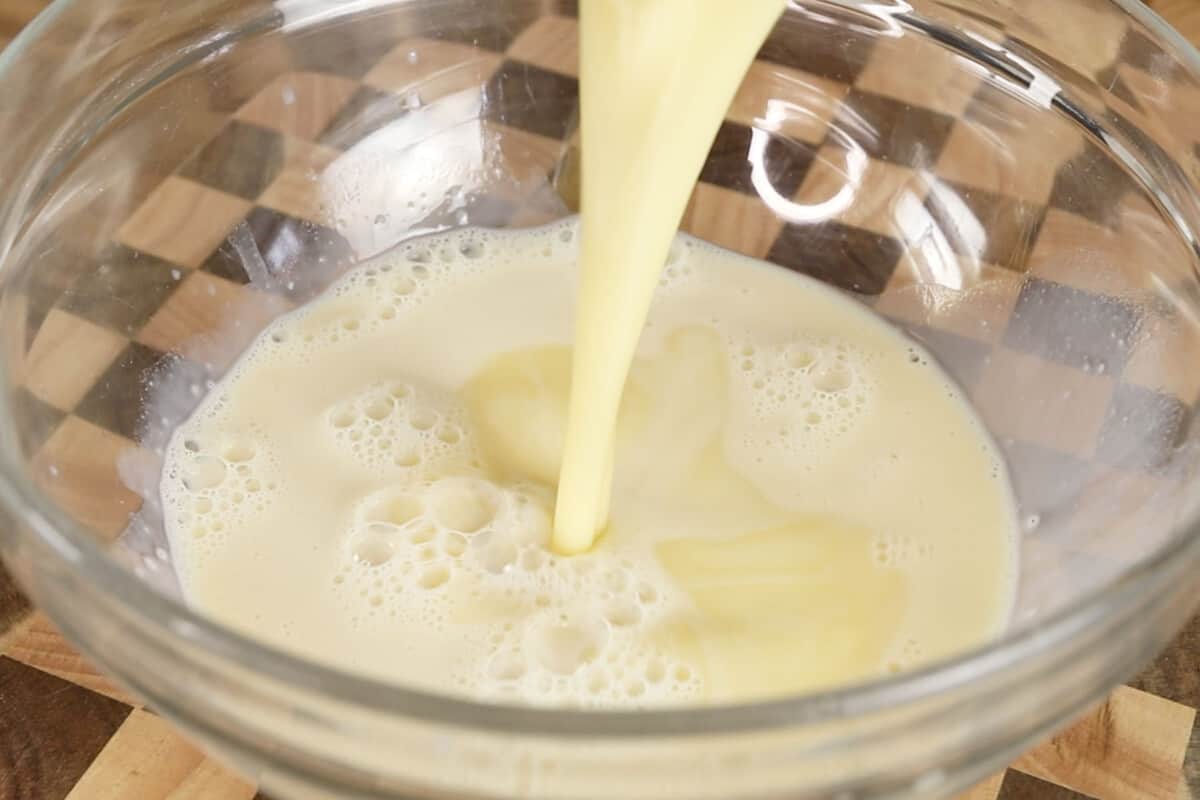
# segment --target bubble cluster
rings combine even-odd
[[[329,408],[325,415],[325,426],[339,446],[360,463],[373,470],[388,472],[396,470],[420,474],[448,460],[469,465],[473,460],[473,447],[465,433],[466,412],[448,393],[402,381],[375,383]]]
[[[885,659],[884,668],[885,674],[894,674],[920,666],[928,657],[925,649],[917,639],[912,637],[902,637],[891,649],[889,656]]]
[[[691,257],[700,245],[696,240],[677,238],[672,244],[659,280],[659,289],[678,287],[694,275],[694,268],[691,262]]]
[[[556,558],[547,548],[550,532],[550,495],[534,486],[505,487],[479,477],[446,477],[397,485],[363,498],[344,537],[342,562],[332,581],[350,619],[366,624],[383,619],[421,626],[449,637],[465,635],[476,644],[479,657],[460,664],[452,682],[475,695],[537,704],[631,705],[692,696],[700,689],[697,670],[647,646],[647,631],[662,620],[669,607],[650,576],[639,575],[633,566],[602,552],[569,559]]]
[[[828,336],[798,337],[782,345],[767,347],[731,340],[729,347],[733,373],[742,390],[736,394],[749,399],[746,410],[753,422],[742,427],[746,434],[745,446],[752,451],[764,448],[796,455],[815,455],[852,433],[868,409],[875,393],[869,355],[850,343]]]
[[[260,432],[252,430],[244,433],[225,432],[215,435],[188,435],[177,437],[170,443],[161,488],[164,505],[174,511],[174,525],[192,540],[193,546],[205,549],[216,548],[231,530],[267,508],[274,498],[278,488],[275,478],[277,465]]]
[[[902,569],[908,568],[927,561],[931,558],[933,551],[933,544],[920,540],[910,534],[887,531],[874,534],[871,549],[873,560],[879,567]]]

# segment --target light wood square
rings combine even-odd
[[[487,121],[483,127],[485,140],[499,152],[509,176],[519,181],[545,177],[551,174],[564,156],[567,146],[564,142],[495,122]]]
[[[278,77],[237,112],[238,119],[306,140],[316,139],[358,89],[359,83],[322,72],[288,72]]]
[[[365,76],[364,83],[397,94],[416,93],[423,103],[468,89],[477,89],[487,83],[503,60],[501,55],[465,44],[431,39],[412,39],[402,43],[391,51]]]
[[[905,167],[869,158],[858,152],[827,144],[818,151],[794,199],[797,208],[790,210],[801,221],[833,220],[907,242],[917,242],[926,237],[934,223],[924,203],[929,186],[929,176]]]
[[[32,667],[36,668],[93,691],[130,705],[140,705],[137,700],[100,671],[87,659],[80,655],[62,635],[54,624],[42,612],[36,612],[21,624],[4,651],[5,655]]]
[[[977,410],[988,429],[996,436],[1009,437],[1060,453],[1086,459],[1094,452],[1115,384],[1110,376],[1092,374],[1003,348],[998,346],[991,355],[975,392]]]
[[[1187,501],[1179,495],[1186,491],[1179,478],[1168,475],[1157,475],[1138,470],[1104,465],[1091,476],[1079,495],[1072,521],[1071,547],[1077,551],[1105,561],[1113,574],[1149,554],[1170,536]]]
[[[161,351],[178,353],[220,373],[234,362],[268,322],[287,310],[287,302],[281,298],[202,272],[191,274],[139,334],[137,341]]]
[[[197,267],[216,249],[232,229],[253,208],[247,201],[177,176],[171,176],[164,181],[117,232],[117,239],[123,244],[185,267]]]
[[[1181,766],[1197,710],[1129,687],[1119,687],[1105,702],[1066,731],[1021,757],[1013,767],[1050,782],[1098,798],[1143,798],[1147,800],[1177,800]]]
[[[1188,316],[1172,311],[1165,313],[1150,311],[1145,315],[1121,377],[1124,382],[1137,385],[1160,393],[1173,396],[1187,405],[1200,398],[1200,369],[1196,368],[1200,360],[1200,331]]]
[[[350,187],[342,187],[340,194],[337,180],[328,174],[329,167],[342,155],[339,151],[293,138],[287,138],[284,144],[284,164],[279,174],[258,200],[259,204],[291,216],[331,227],[336,224],[336,211],[340,198],[349,192]]]
[[[499,184],[488,191],[493,197],[505,200],[514,206],[514,213],[506,224],[512,227],[530,227],[548,223],[563,215],[563,200],[556,192],[553,182],[556,171],[566,156],[567,145],[560,141],[519,129],[489,121],[483,123],[483,138],[488,152],[497,153],[504,176]]]
[[[971,118],[959,119],[954,126],[938,159],[935,170],[938,178],[1037,205],[1045,205],[1050,197],[1059,167],[1083,150],[1083,140],[1076,130],[1065,125],[1033,126],[1013,121],[1028,117],[1028,111],[1008,110],[1008,104],[1017,104],[1017,100],[1001,99],[1000,92],[991,92],[988,105],[977,104]]]
[[[200,750],[180,736],[165,719],[136,708],[119,728],[68,795],[66,800],[125,800],[129,798],[220,798],[224,800],[249,800],[255,795],[255,788],[208,759]]]
[[[44,320],[25,359],[23,382],[30,392],[45,402],[63,411],[71,412],[125,347],[127,340],[118,334],[60,309],[52,309]]]
[[[950,53],[944,46],[912,34],[907,34],[894,40],[881,37],[855,84],[857,89],[881,95],[921,108],[957,117],[965,109],[984,77],[984,71],[978,64]]]
[[[1089,6],[1087,13],[1071,14],[1067,20],[1062,6],[1042,0],[1009,0],[1008,4],[1014,12],[1010,27],[1010,34],[1025,41],[1032,48],[1059,55],[1066,65],[1090,78],[1116,61],[1129,24],[1126,14],[1117,6],[1098,4]]]
[[[821,143],[826,137],[832,119],[839,113],[840,103],[850,89],[846,84],[822,78],[803,71],[764,61],[755,61],[747,72],[726,116],[729,120],[811,144]]]
[[[126,528],[130,515],[140,509],[143,500],[125,485],[117,472],[120,459],[131,457],[136,448],[133,442],[72,415],[63,422],[35,457],[32,465],[33,479],[42,491],[80,525],[106,541],[112,541]]]
[[[1115,258],[1122,259],[1122,274],[1130,276],[1126,282],[1138,286],[1153,287],[1156,295],[1181,290],[1187,296],[1193,289],[1196,281],[1195,254],[1179,234],[1174,224],[1168,221],[1145,195],[1129,193],[1117,204],[1116,231],[1120,239],[1120,248]]]
[[[1117,68],[1117,75],[1146,111],[1133,118],[1140,131],[1168,150],[1173,150],[1181,146],[1186,147],[1195,139],[1195,122],[1200,116],[1200,86],[1195,81],[1171,79],[1125,64]]]
[[[702,182],[697,184],[684,215],[681,227],[687,232],[719,246],[753,257],[762,258],[768,254],[783,227],[783,222],[757,197]]]
[[[1130,296],[1150,287],[1154,270],[1164,263],[1164,259],[1156,257],[1146,237],[1133,238],[1120,231],[1114,231],[1080,216],[1056,209],[1049,209],[1030,254],[1028,268],[1032,274],[1045,279],[1095,293],[1113,296]],[[1171,244],[1164,243],[1168,250]]]
[[[508,49],[508,57],[559,73],[574,76],[579,74],[578,22],[574,19],[556,16],[543,16],[522,32]]]
[[[1000,341],[1020,292],[1022,276],[1010,270],[957,257],[953,253],[945,254],[945,260],[933,261],[909,252],[902,258],[887,287],[874,306],[877,311],[891,318],[944,331],[990,344]]]
[[[26,292],[9,291],[0,300],[0,318],[4,318],[6,334],[3,343],[0,347],[11,372],[11,380],[15,383],[25,383],[28,352],[28,341],[26,332],[30,324],[31,301]]]

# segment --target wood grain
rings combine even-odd
[[[1186,38],[1193,43],[1200,43],[1200,2],[1196,0],[1146,0],[1147,5],[1160,15]]]
[[[35,16],[49,3],[44,0],[5,0],[0,5],[0,48],[5,47],[22,29]]]
[[[247,800],[260,794],[197,749],[79,656],[43,614],[33,614],[10,577],[0,569],[0,800],[165,800]],[[1200,800],[1200,732],[1195,709],[1200,706],[1200,621],[1197,617],[1165,653],[1128,688],[1121,688],[1067,731],[1027,753],[1012,768],[975,786],[958,800]],[[246,70],[249,79],[220,106],[242,122],[225,135],[261,139],[264,169],[238,199],[217,189],[218,177],[199,160],[193,181],[173,177],[122,230],[126,244],[188,268],[199,266],[203,255],[253,203],[317,222],[328,222],[313,181],[339,154],[312,143],[357,91],[359,83],[298,68],[280,49],[277,80],[256,95],[261,62]],[[46,321],[27,360],[34,398],[68,412],[129,336],[157,349],[182,351],[203,361],[204,343],[224,321],[216,307],[249,291],[209,274],[185,271],[187,278],[145,325],[119,333],[101,329],[80,309]],[[107,537],[119,530],[136,498],[125,494],[110,465],[131,442],[71,415],[48,442],[36,467],[47,482],[52,463],[67,480],[49,488],[72,513]],[[706,183],[690,205],[686,224],[748,251],[765,253],[778,232],[779,221],[736,192]],[[390,50],[363,81],[385,92],[399,92],[462,57],[462,44],[418,41]],[[967,93],[936,79],[893,92],[889,76],[906,65],[881,50],[857,81],[857,88],[927,109],[956,115]],[[546,21],[513,43],[507,55],[560,75],[574,75],[575,40],[569,20]],[[996,183],[992,172],[972,158],[977,151],[957,128],[942,154],[939,172],[976,187],[1040,203],[1048,189],[1043,183],[1017,187]],[[564,142],[491,123],[513,174],[535,177],[560,160]],[[1147,4],[1193,41],[1200,41],[1200,0],[1147,0]],[[45,4],[44,0],[0,0],[0,48]],[[840,84],[785,67],[755,65],[757,81],[811,82],[817,95],[837,97]],[[497,62],[490,57],[439,78],[430,87],[432,97],[472,85]],[[818,114],[788,133],[815,146],[824,140],[828,115]],[[744,89],[730,117],[751,125],[763,99]],[[69,374],[46,367],[62,353],[70,353],[83,371]],[[1199,380],[1193,364],[1172,365],[1180,382],[1193,389]],[[1092,234],[1083,228],[1064,232],[1065,246]],[[1015,296],[1006,288],[998,306],[1006,318]],[[843,221],[866,225],[880,215]],[[1136,74],[1122,74],[1137,92]],[[897,166],[896,185],[909,178]],[[817,170],[807,188],[819,187]],[[139,287],[126,295],[150,295]],[[225,117],[213,116],[214,131]]]
[[[110,541],[116,538],[128,524],[129,516],[141,506],[141,499],[126,486],[118,473],[117,464],[136,448],[131,441],[72,415],[56,430],[33,462],[33,477],[41,489],[80,524],[103,540]]]
[[[0,753],[0,800],[36,800],[66,796],[128,715],[130,707],[8,658],[0,656]]]
[[[986,780],[981,782],[968,791],[958,796],[955,800],[996,800],[1002,785],[1004,778],[1004,772],[992,776]]]
[[[281,76],[262,90],[248,103],[238,111],[237,118],[302,139],[313,140],[324,130],[357,89],[357,83],[330,75],[307,72],[289,72]]]
[[[783,227],[783,221],[765,209],[762,204],[737,191],[707,184],[699,184],[694,191],[681,223],[682,229],[690,233],[704,232],[705,239],[718,245],[760,257],[765,256]]]
[[[117,240],[128,246],[182,266],[196,267],[224,241],[231,229],[249,213],[253,206],[243,200],[188,180],[172,176],[163,181],[117,232]]]
[[[1195,709],[1127,687],[1120,687],[1105,701],[1065,733],[1027,753],[1014,763],[1014,768],[1059,786],[1067,787],[1087,795],[1102,798],[1136,797],[1140,800],[1176,800],[1182,765],[1196,713]]]
[[[45,318],[25,358],[22,381],[32,394],[53,407],[66,411],[73,409],[93,386],[99,377],[119,355],[126,343],[125,338],[105,328],[59,309],[53,309]],[[63,369],[66,363],[71,363],[72,369]]]
[[[3,654],[20,633],[21,628],[28,619],[32,609],[31,605],[21,592],[15,581],[1,561],[0,564],[0,654]],[[6,519],[3,524],[8,524]]]
[[[39,611],[32,614],[15,629],[10,639],[0,650],[10,658],[117,701],[130,706],[141,705],[139,701],[101,672],[71,646],[49,619]]]
[[[144,710],[135,710],[108,742],[67,796],[67,800],[127,800],[131,798],[162,798],[166,800],[209,798],[224,800],[249,800],[255,793],[254,787],[235,777],[184,739],[164,720]]]

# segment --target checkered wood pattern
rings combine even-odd
[[[802,51],[781,38],[769,40],[727,117],[685,216],[683,227],[707,239],[812,275],[856,293],[927,343],[970,393],[1013,462],[1066,466],[1080,475],[1083,500],[1114,485],[1131,498],[1155,496],[1174,478],[1159,471],[1166,454],[1144,446],[1147,437],[1169,447],[1185,430],[1200,390],[1200,370],[1163,360],[1169,342],[1196,345],[1168,313],[1136,309],[1119,298],[1137,279],[1121,271],[1122,253],[1100,268],[1070,258],[1079,243],[1121,242],[1142,257],[1165,244],[1150,237],[1128,244],[1151,212],[1127,191],[1099,197],[1082,189],[1107,163],[1083,137],[1012,132],[1010,154],[1060,164],[1048,174],[1014,170],[981,157],[985,124],[1009,102],[961,69],[916,85],[893,79],[905,67],[897,48],[848,31],[844,37],[808,42]],[[371,131],[411,114],[412,86],[426,105],[465,91],[497,99],[480,129],[518,184],[537,188],[550,177],[569,204],[577,190],[578,140],[569,124],[577,95],[574,4],[561,1],[557,14],[488,30],[464,24],[440,40],[380,38],[336,59],[315,39],[285,48],[276,81],[212,103],[212,138],[151,186],[135,212],[117,226],[99,269],[77,276],[67,245],[39,267],[14,312],[24,315],[27,338],[16,396],[24,446],[43,489],[100,538],[116,539],[140,503],[115,470],[148,425],[134,388],[170,369],[218,377],[264,321],[315,294],[324,281],[382,240],[346,227],[313,181],[346,155],[370,149]],[[253,798],[255,787],[221,768],[79,656],[0,572],[0,798]],[[964,795],[971,800],[1065,798],[1184,800],[1200,796],[1200,618],[1135,683],[1119,689],[1071,728]],[[778,196],[804,207],[829,199],[845,182],[846,146],[828,132],[839,125],[884,131],[869,149],[860,182],[872,190],[818,225],[785,221],[762,205],[746,152],[762,145],[764,178]],[[1069,68],[1105,77],[1132,108],[1149,83],[1139,67],[1139,35],[1100,16],[1063,35],[1090,37],[1089,62]],[[978,278],[968,313],[921,287],[913,251],[925,245],[972,262]],[[826,100],[763,141],[759,122],[773,88],[801,85]],[[550,211],[518,193],[475,212],[507,224],[534,224]],[[1122,541],[1097,542],[1096,553],[1064,552],[1055,541],[1030,538],[1050,558],[1119,558]],[[1200,35],[1200,1],[1168,0],[1157,5]],[[903,222],[914,218],[960,235],[922,243]],[[1020,414],[994,399],[1012,392],[1013,375],[1026,392]],[[308,281],[292,269],[320,256],[329,268]],[[964,209],[991,233],[981,244],[961,224]],[[248,275],[246,246],[262,255]],[[1069,404],[1037,387],[1071,392]],[[1018,490],[1036,501],[1037,481]],[[935,325],[929,325],[929,304],[940,303]],[[1180,114],[1200,114],[1200,97]]]

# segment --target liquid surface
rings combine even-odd
[[[610,526],[596,547],[581,556],[558,558],[549,549],[554,482],[559,474],[571,372],[578,227],[572,222],[527,232],[462,231],[414,241],[354,271],[318,300],[274,322],[172,438],[161,483],[165,522],[185,595],[193,605],[237,629],[323,663],[430,690],[538,704],[635,706],[743,700],[803,691],[885,674],[961,650],[998,634],[1010,610],[1015,582],[1016,525],[1003,463],[958,391],[925,354],[864,308],[815,282],[683,237],[675,242],[638,347],[617,422]]]
[[[587,550],[606,523],[613,468],[613,444],[622,392],[660,273],[691,192],[726,111],[750,63],[785,6],[784,0],[585,0],[581,5],[581,44],[582,220],[581,272],[569,411],[552,541],[556,550],[569,555]]]

